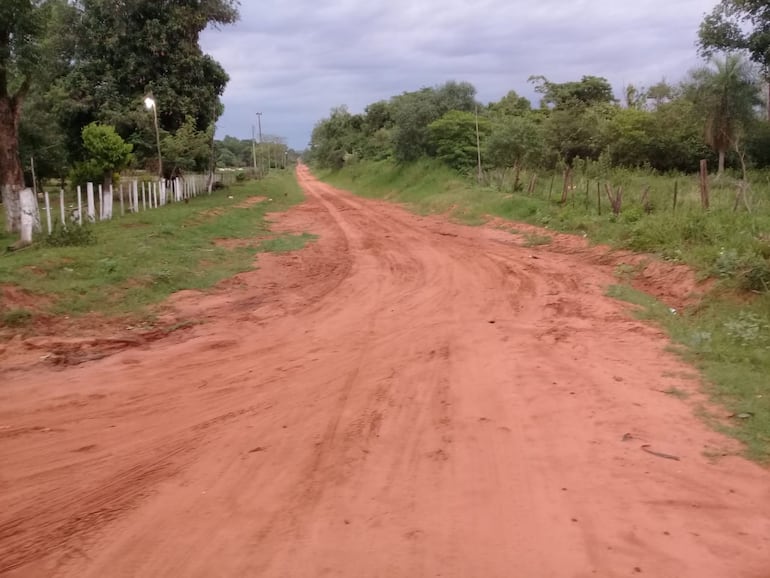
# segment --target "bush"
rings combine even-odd
[[[85,246],[96,244],[96,238],[90,225],[86,222],[82,225],[72,223],[66,226],[58,220],[54,223],[51,233],[44,239],[44,244],[50,247]]]
[[[0,326],[4,325],[8,327],[22,327],[26,325],[31,321],[33,316],[32,313],[24,309],[14,309],[0,314]]]

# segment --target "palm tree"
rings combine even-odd
[[[756,118],[756,106],[761,103],[758,76],[752,65],[739,54],[725,54],[722,58],[711,57],[707,66],[694,71],[691,75],[692,81],[690,88],[693,92],[693,98],[700,106],[705,118],[705,141],[719,156],[719,165],[718,174],[721,175],[724,171],[726,153],[736,145],[748,124]]]

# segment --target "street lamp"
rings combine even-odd
[[[163,172],[162,163],[161,146],[156,102],[153,97],[149,95],[145,97],[144,102],[146,109],[153,111],[154,124],[155,130],[158,155],[158,164],[159,177],[162,182],[163,178]]]

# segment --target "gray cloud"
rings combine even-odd
[[[664,77],[676,81],[698,62],[695,52],[696,31],[704,13],[710,10],[717,0],[637,0],[631,3],[618,0],[396,0],[381,4],[347,0],[328,0],[321,4],[307,0],[260,2],[244,0],[238,25],[204,33],[203,48],[221,62],[232,78],[224,96],[226,111],[219,124],[219,134],[249,138],[256,111],[262,111],[263,132],[285,136],[293,148],[305,148],[314,123],[328,114],[331,107],[346,103],[352,111],[361,111],[366,104],[406,91],[455,79],[474,83],[481,101],[495,101],[512,89],[534,100],[535,96],[526,78],[540,73],[559,83],[590,74],[607,77],[618,91],[628,83],[649,85]]]

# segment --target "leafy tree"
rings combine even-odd
[[[62,111],[73,144],[81,126],[96,121],[115,126],[119,133],[137,145],[142,140],[148,140],[147,146],[136,146],[138,151],[151,151],[155,133],[147,129],[149,116],[142,106],[143,97],[150,92],[157,102],[159,122],[162,129],[175,134],[191,116],[198,130],[205,131],[212,125],[221,110],[219,99],[228,80],[227,74],[217,62],[202,52],[199,43],[199,35],[206,27],[233,23],[238,19],[237,0],[200,0],[193,2],[174,2],[151,0],[133,0],[116,4],[113,0],[81,0],[77,5],[75,56],[72,70],[61,83],[71,97],[67,109]]]
[[[19,127],[23,103],[29,92],[35,75],[40,68],[40,42],[45,30],[46,2],[27,0],[3,0],[0,4],[0,185],[6,210],[6,230],[10,232],[18,231],[20,226],[19,190],[25,185],[19,153]]]
[[[344,164],[346,156],[353,153],[361,139],[360,129],[362,122],[361,118],[355,118],[348,110],[345,105],[332,109],[330,116],[315,125],[311,138],[311,145],[309,155],[312,160],[325,168],[340,169]]]
[[[647,102],[652,101],[653,108],[657,108],[664,104],[673,100],[676,96],[676,89],[663,79],[650,87],[647,91]]]
[[[475,101],[475,88],[469,83],[451,81],[437,87],[423,89],[413,92],[406,92],[391,99],[390,105],[392,118],[394,123],[393,140],[394,157],[403,162],[415,160],[429,152],[429,136],[428,125],[451,110],[470,112],[478,105]]]
[[[435,156],[453,168],[462,171],[468,171],[477,165],[478,153],[477,149],[476,126],[477,119],[475,114],[457,110],[451,110],[438,119],[427,126],[430,146],[435,153]],[[489,121],[484,118],[478,118],[479,134],[487,135],[489,129]]]
[[[490,104],[488,108],[491,113],[496,116],[522,116],[528,114],[531,110],[531,103],[527,98],[520,96],[517,92],[512,90],[507,93],[501,100]]]
[[[755,116],[754,109],[759,102],[759,91],[755,76],[750,65],[739,54],[727,54],[722,58],[710,57],[709,66],[698,69],[692,73],[692,84],[690,88],[693,94],[693,99],[700,107],[705,118],[705,141],[719,156],[718,171],[720,175],[724,172],[726,153],[735,146],[746,127]]]
[[[711,13],[706,15],[699,29],[699,48],[701,53],[708,57],[717,52],[727,52],[739,50],[748,52],[752,61],[762,68],[766,82],[770,80],[770,6],[766,0],[721,0],[714,8]],[[770,120],[770,97],[767,101],[767,115]]]
[[[578,106],[586,107],[595,104],[611,104],[615,103],[612,87],[606,78],[593,76],[583,76],[580,81],[561,83],[553,83],[543,76],[533,76],[528,79],[535,87],[535,91],[543,95],[541,102],[541,108],[568,109]]]
[[[105,187],[111,186],[115,175],[128,166],[133,159],[132,150],[132,145],[125,142],[117,133],[113,127],[96,123],[92,123],[82,129],[82,136],[84,147],[90,156],[79,169],[79,175],[101,175]]]
[[[161,141],[161,149],[164,162],[164,166],[168,168],[171,175],[175,176],[183,172],[191,172],[197,170],[204,171],[209,162],[211,151],[211,131],[198,131],[195,125],[195,121],[192,117],[188,117],[185,123],[173,134],[166,134]]]
[[[590,106],[564,107],[555,109],[549,113],[543,124],[544,137],[547,148],[557,158],[551,158],[549,164],[554,164],[558,159],[570,165],[575,158],[589,159],[596,160],[605,148],[604,136],[606,132],[605,128],[607,123],[619,109],[613,105],[601,103]]]
[[[253,165],[253,142],[251,139],[247,140],[243,140],[230,136],[225,136],[223,140],[217,143],[217,148],[222,151],[223,159],[228,159],[224,166],[235,167],[245,167]]]
[[[484,154],[485,161],[495,167],[520,167],[526,164],[534,164],[540,161],[543,150],[543,141],[541,127],[531,116],[516,116],[504,117],[494,120],[489,135],[485,141]]]

